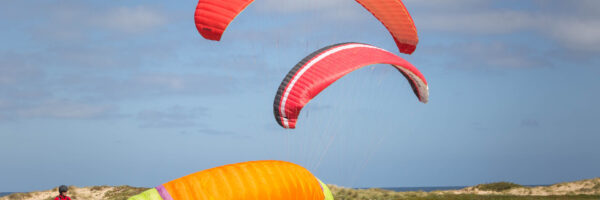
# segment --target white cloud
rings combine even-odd
[[[114,8],[99,16],[95,16],[94,21],[100,25],[110,29],[128,33],[136,33],[141,32],[161,26],[167,23],[167,19],[165,15],[158,11],[151,8],[139,6],[134,8],[124,7]]]
[[[600,13],[596,12],[600,9],[600,2],[592,0],[586,0],[570,2],[552,1],[518,2],[496,2],[473,0],[459,0],[455,1],[437,0],[424,1],[420,0],[405,0],[404,2],[414,19],[419,30],[426,30],[448,32],[472,35],[498,35],[532,31],[555,41],[564,47],[574,50],[593,51],[600,50]],[[340,21],[361,19],[367,13],[356,1],[338,0],[306,0],[302,1],[286,0],[266,0],[254,3],[258,10],[265,12],[278,13],[304,13],[313,11],[321,19]]]
[[[259,12],[290,16],[288,14],[302,14],[305,19],[303,20],[310,20],[316,17],[320,20],[350,21],[358,20],[366,16],[367,11],[359,4],[357,2],[349,0],[303,0],[299,1],[295,0],[266,0],[262,1],[256,1],[253,5]]]
[[[145,73],[123,78],[99,76],[70,77],[61,81],[60,85],[69,85],[62,89],[69,92],[84,93],[86,98],[90,100],[102,102],[113,102],[125,99],[136,99],[153,97],[176,96],[207,96],[225,94],[236,90],[238,79],[232,76],[222,76],[218,75],[194,73],[186,74],[164,73]]]
[[[235,134],[235,133],[231,131],[221,130],[214,129],[208,128],[201,128],[203,129],[199,129],[198,132],[201,133],[209,135],[231,135]]]
[[[94,105],[90,104],[73,102],[64,100],[59,101],[58,100],[43,102],[41,104],[25,107],[15,112],[19,117],[32,118],[59,118],[82,119],[101,117],[107,116],[111,112],[115,109],[113,106],[105,105]]]
[[[27,83],[41,79],[45,74],[38,68],[33,66],[27,62],[27,58],[21,55],[10,53],[0,53],[0,89],[6,89],[18,87],[20,84]]]
[[[539,52],[533,50],[525,45],[519,46],[511,45],[499,42],[494,42],[490,43],[484,42],[466,42],[468,43],[463,43],[448,45],[441,45],[430,47],[421,50],[426,51],[426,54],[434,57],[438,56],[443,57],[448,56],[449,61],[448,64],[450,68],[523,68],[549,66],[549,62],[543,57],[539,55]]]
[[[109,35],[138,34],[155,29],[168,23],[168,16],[159,9],[147,6],[143,6],[127,7],[123,6],[117,7],[95,7],[97,6],[78,3],[71,3],[69,4],[44,4],[36,14],[36,23],[27,24],[27,27],[34,38],[44,42],[47,40],[60,40],[67,42],[89,40],[95,37],[99,37],[97,33],[104,33]],[[30,22],[35,19],[29,19]]]
[[[517,30],[521,30],[526,28],[530,28],[532,24],[536,24],[536,20],[529,14],[515,11],[504,11],[500,12],[463,13],[453,13],[441,15],[424,15],[414,19],[419,28],[429,29],[438,31],[461,32],[471,34],[501,34],[513,32]]]
[[[600,20],[584,20],[573,18],[569,19],[557,20],[553,26],[551,26],[552,31],[551,32],[552,36],[565,46],[569,48],[574,49],[588,51],[596,51],[600,50]]]
[[[403,0],[403,2],[409,11],[411,11],[416,8],[424,7],[428,9],[437,9],[446,11],[453,10],[462,10],[469,9],[475,7],[480,7],[489,5],[491,1],[471,0],[454,0],[450,1],[446,0]]]
[[[520,32],[532,31],[552,39],[565,47],[575,50],[593,51],[600,50],[600,14],[589,10],[600,10],[600,4],[595,1],[574,1],[567,4],[558,2],[554,3],[545,1],[539,2],[536,7],[527,9],[505,8],[497,8],[491,3],[477,3],[469,0],[452,2],[450,9],[448,3],[438,3],[415,1],[408,1],[407,5],[412,4],[419,9],[411,13],[419,30],[426,30],[450,32],[472,35],[506,34]]]
[[[138,87],[141,89],[150,91],[152,93],[163,94],[161,93],[184,94],[219,94],[231,91],[231,87],[236,81],[231,77],[203,74],[183,74],[161,73],[156,74],[145,74],[136,76],[129,80],[127,80],[130,85],[134,87]]]
[[[539,127],[540,124],[539,124],[538,120],[532,119],[523,119],[522,121],[521,119],[520,126],[523,127]]]
[[[302,12],[326,9],[340,9],[346,7],[348,7],[343,4],[351,3],[355,3],[354,1],[342,0],[304,0],[300,1],[294,0],[265,0],[258,2],[254,2],[259,10],[278,13]]]
[[[179,106],[173,106],[169,108],[164,110],[146,110],[140,111],[137,115],[137,119],[142,122],[141,127],[161,128],[180,127],[185,127],[197,125],[196,122],[198,117],[202,115],[206,115],[207,109],[202,107],[190,108],[186,108]]]

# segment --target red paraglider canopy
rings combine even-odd
[[[355,0],[376,17],[388,30],[393,37],[399,50],[401,53],[412,54],[415,50],[419,40],[414,22],[408,11],[401,0]]]
[[[196,8],[195,17],[195,21],[196,27],[200,34],[206,39],[211,40],[219,41],[223,33],[232,20],[248,6],[254,0],[199,0]]]
[[[393,37],[401,53],[412,54],[416,48],[418,41],[417,31],[413,21],[409,13],[403,3],[399,0],[355,0],[360,4],[378,19],[388,30]],[[223,33],[233,19],[247,7],[254,0],[199,0],[195,13],[195,20],[196,28],[203,37],[209,40],[219,41]]]
[[[274,114],[277,122],[284,128],[294,128],[299,114],[302,108],[313,98],[323,90],[338,79],[351,72],[364,66],[375,64],[389,64],[397,68],[407,79],[412,87],[413,91],[421,102],[426,103],[428,100],[428,86],[424,77],[417,68],[405,60],[390,52],[371,45],[358,43],[343,43],[329,46],[316,51],[306,57],[295,66],[286,76],[280,85],[274,101]]]

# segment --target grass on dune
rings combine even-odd
[[[507,195],[488,195],[466,194],[445,194],[438,192],[398,192],[380,189],[350,189],[333,186],[329,186],[336,200],[600,200],[600,195],[563,195],[541,196],[529,196]],[[500,184],[481,184],[485,189],[494,190],[507,190],[506,188],[520,187],[516,184],[508,184],[502,183]]]
[[[492,183],[482,184],[476,185],[475,188],[485,191],[493,191],[500,192],[515,188],[520,188],[524,186],[517,184],[509,182],[495,182],[497,183]]]
[[[591,193],[595,195],[577,195],[578,193],[571,192],[566,195],[535,196],[527,195],[510,195],[505,193],[484,195],[480,194],[455,194],[443,191],[424,192],[422,191],[397,192],[388,190],[374,188],[368,189],[353,189],[329,185],[330,188],[336,200],[600,200],[600,192]],[[148,188],[125,186],[92,186],[85,189],[93,193],[100,193],[99,198],[104,200],[125,200],[132,196],[142,192]],[[481,191],[486,191],[501,192],[508,191],[514,188],[529,188],[521,185],[508,182],[498,182],[496,183],[481,184],[473,187]],[[34,199],[32,193],[15,193],[8,196],[0,198],[0,199],[13,200]],[[593,179],[595,180],[585,182],[586,186],[577,191],[600,189],[600,179]],[[78,193],[75,187],[70,187],[70,195],[73,200],[84,199],[88,199],[89,194]],[[561,183],[554,186],[566,186],[572,183]],[[42,200],[53,200],[53,197]],[[543,189],[551,190],[550,186]],[[52,190],[56,192],[56,188]]]

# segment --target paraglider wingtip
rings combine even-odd
[[[294,130],[295,129],[295,125],[289,125],[287,126],[282,126],[284,129],[289,130]]]
[[[202,34],[202,35],[205,39],[217,42],[219,42],[221,38],[220,36],[214,36]]]
[[[424,104],[427,104],[429,101],[428,95],[427,97],[420,97],[419,100],[421,102]]]
[[[222,32],[217,32],[211,29],[205,28],[201,28],[200,27],[199,32],[202,36],[204,38],[208,40],[216,41],[220,41],[222,34]]]

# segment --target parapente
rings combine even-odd
[[[333,200],[333,196],[327,186],[323,183],[310,172],[302,166],[290,162],[271,160],[266,160],[262,161],[252,161],[226,165],[197,172],[168,182],[129,198],[129,200],[245,200],[249,199],[266,200]]]
[[[320,49],[312,53],[306,57],[290,70],[281,83],[275,97],[273,108],[274,115],[278,124],[285,128],[292,129],[296,127],[296,123],[301,110],[312,99],[334,82],[353,71],[366,66],[374,64],[388,64],[394,67],[404,76],[411,86],[414,93],[420,102],[428,103],[429,91],[428,85],[424,76],[417,68],[407,61],[396,55],[386,50],[371,45],[351,42],[331,45]]]
[[[401,0],[355,0],[376,18],[389,32],[393,38],[398,48],[401,53],[410,54],[414,52],[419,41],[415,24],[407,9]],[[196,9],[194,17],[196,27],[198,31],[204,38],[209,40],[220,41],[223,34],[232,21],[254,1],[252,0],[199,0]],[[331,12],[334,10],[325,10],[322,12]]]

